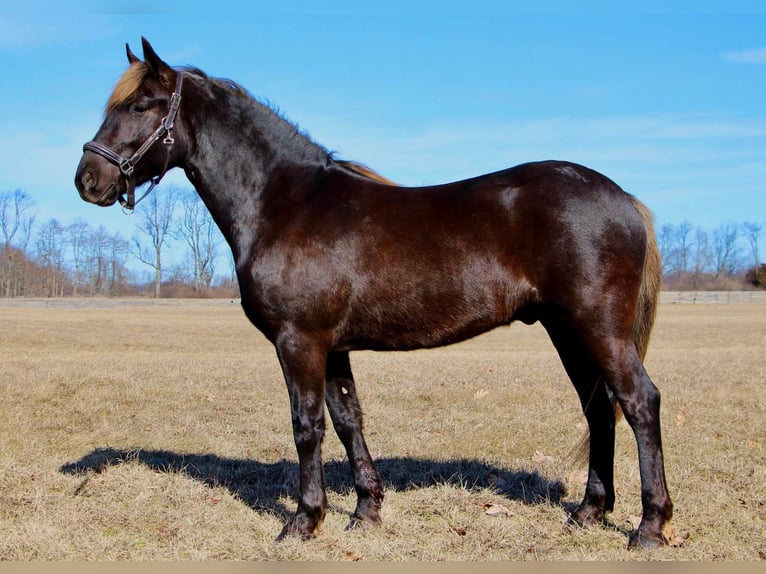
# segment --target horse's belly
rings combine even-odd
[[[382,350],[399,350],[436,347],[459,342],[478,335],[501,325],[509,324],[517,310],[530,300],[533,291],[522,285],[496,282],[473,285],[471,289],[441,289],[401,292],[394,296],[379,296],[357,301],[342,329],[342,338],[347,348]]]

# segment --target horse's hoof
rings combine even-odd
[[[651,549],[667,546],[669,543],[666,537],[660,533],[659,535],[644,533],[637,531],[629,534],[628,550]]]
[[[309,531],[297,525],[295,520],[293,519],[286,524],[275,540],[280,542],[288,537],[296,537],[305,541],[314,538],[320,526],[315,527],[313,530]]]
[[[585,525],[578,522],[570,515],[567,518],[564,523],[564,528],[567,530],[576,530],[585,527]]]
[[[280,542],[284,540],[289,537],[296,537],[302,540],[309,540],[315,537],[315,534],[308,534],[290,529],[288,524],[282,530],[275,540],[276,542]]]
[[[346,531],[355,530],[365,528],[373,526],[380,526],[382,522],[379,515],[372,517],[361,517],[354,514],[345,528]]]
[[[578,508],[576,511],[569,515],[565,523],[565,527],[570,528],[579,527],[584,528],[588,528],[603,524],[604,520],[604,512],[597,509],[590,509]]]

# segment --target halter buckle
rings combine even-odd
[[[122,172],[125,177],[130,178],[135,168],[135,164],[130,160],[133,158],[125,158],[120,161],[119,166],[120,171]]]

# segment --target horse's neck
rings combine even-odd
[[[187,176],[203,200],[233,251],[236,260],[248,257],[264,227],[263,215],[265,205],[271,198],[283,197],[295,189],[307,184],[313,175],[326,164],[328,153],[298,132],[296,128],[261,104],[237,102],[229,117],[217,107],[215,113],[208,113],[202,121],[190,121],[196,152],[188,158],[184,166]]]

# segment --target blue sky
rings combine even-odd
[[[104,209],[82,203],[72,183],[82,144],[94,135],[112,85],[126,67],[125,41],[139,54],[142,34],[171,65],[194,65],[215,76],[229,77],[276,106],[320,143],[345,158],[364,162],[393,180],[410,185],[439,183],[477,175],[532,160],[563,159],[583,163],[609,176],[652,208],[660,224],[687,221],[710,229],[724,222],[766,221],[766,3],[761,1],[636,3],[615,8],[608,2],[509,2],[301,2],[87,1],[12,3],[0,10],[0,191],[22,188],[36,200],[39,222],[54,217],[67,224],[79,217],[131,236],[135,220],[115,208]],[[162,185],[189,185],[177,169]]]

